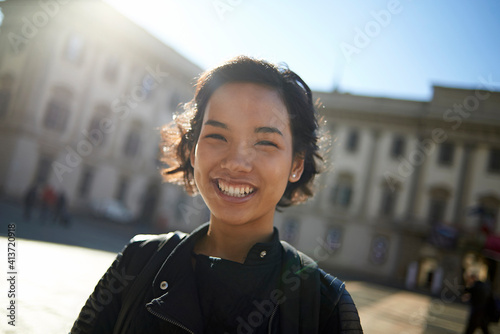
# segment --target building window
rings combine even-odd
[[[380,265],[384,264],[388,258],[389,248],[389,240],[386,236],[378,235],[373,238],[372,241],[370,251],[370,260],[373,264]]]
[[[124,203],[126,198],[126,194],[128,190],[129,182],[129,180],[125,177],[121,177],[116,191],[116,199],[120,202]]]
[[[488,195],[486,196],[482,196],[479,200],[479,204],[475,211],[479,221],[479,227],[481,231],[487,234],[493,234],[497,230],[498,218],[500,207],[500,198],[493,195]]]
[[[91,187],[94,177],[94,171],[91,167],[87,167],[83,170],[78,186],[77,191],[80,198],[87,198],[89,195]]]
[[[330,227],[326,232],[325,239],[325,243],[327,248],[330,253],[332,253],[340,249],[342,244],[342,229],[335,227]]]
[[[454,154],[455,148],[453,144],[449,143],[443,143],[439,146],[438,157],[438,164],[442,166],[451,166],[453,163]]]
[[[106,143],[110,131],[110,127],[113,126],[111,115],[111,111],[109,107],[102,105],[98,105],[95,109],[94,115],[91,120],[88,129],[88,133],[87,135],[92,142],[93,145],[103,147]]]
[[[489,153],[488,168],[488,172],[493,173],[500,173],[500,149],[498,148],[492,148],[494,149],[490,149]]]
[[[332,201],[335,206],[347,209],[351,203],[353,191],[353,177],[349,174],[343,174],[338,177],[337,183],[333,189],[332,196]]]
[[[0,118],[4,117],[7,113],[9,105],[11,100],[12,94],[12,90],[14,81],[13,77],[9,74],[5,74],[0,77]]]
[[[45,128],[52,130],[63,132],[66,128],[69,117],[72,96],[71,92],[64,88],[56,88],[53,93],[47,105],[43,122]]]
[[[349,152],[354,152],[358,149],[359,139],[359,132],[357,129],[353,129],[349,131],[346,144],[346,150]]]
[[[125,140],[125,142],[123,152],[126,157],[131,158],[135,157],[139,152],[141,144],[141,137],[140,132],[141,126],[137,124],[133,124],[130,129]]]
[[[112,83],[116,81],[118,77],[119,68],[118,63],[118,61],[116,57],[110,57],[107,61],[105,65],[103,75],[106,81],[110,83]]]
[[[68,37],[64,51],[64,57],[69,61],[75,64],[81,64],[83,60],[84,46],[84,41],[83,37],[77,34],[73,34]]]
[[[450,193],[448,190],[441,188],[433,188],[430,192],[429,206],[428,211],[428,221],[430,225],[439,225],[444,223],[448,201],[450,197]]]
[[[390,156],[393,158],[397,158],[400,156],[404,155],[405,147],[406,145],[404,137],[400,135],[395,135],[393,138],[390,152]]]
[[[396,201],[397,199],[397,187],[396,189],[392,189],[388,186],[384,186],[382,192],[380,208],[380,215],[384,217],[392,217],[394,214]]]
[[[430,198],[428,218],[428,220],[431,225],[438,225],[442,223],[443,223],[445,215],[447,205],[447,201],[443,199]]]

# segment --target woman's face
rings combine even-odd
[[[272,224],[276,205],[282,197],[288,182],[295,182],[299,179],[303,169],[303,159],[293,158],[292,137],[287,109],[277,92],[265,86],[249,83],[230,83],[222,86],[213,93],[206,108],[199,138],[195,148],[191,155],[191,162],[194,168],[194,175],[197,186],[211,212],[211,219],[232,225],[253,224]]]

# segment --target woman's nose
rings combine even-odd
[[[221,167],[229,170],[233,172],[249,172],[252,170],[253,162],[255,158],[255,150],[243,144],[238,144],[240,145],[235,145],[228,150],[226,155],[221,162]]]

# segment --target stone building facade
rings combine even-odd
[[[181,102],[188,101],[193,95],[193,80],[202,70],[101,1],[8,1],[1,4],[4,15],[0,38],[0,128],[1,146],[0,183],[2,192],[10,197],[22,198],[32,184],[48,184],[58,192],[64,192],[73,210],[85,210],[89,202],[115,198],[124,203],[135,215],[153,219],[161,202],[172,203],[171,193],[161,182],[158,158],[160,126],[169,122]]]
[[[485,86],[474,89],[462,89],[434,86],[431,101],[413,101],[350,95],[335,93],[315,93],[322,105],[319,109],[324,118],[333,143],[327,155],[329,171],[320,178],[318,194],[310,203],[281,214],[281,228],[294,244],[320,260],[323,265],[391,282],[405,284],[410,288],[420,288],[437,293],[451,282],[460,282],[465,271],[475,271],[494,280],[498,290],[500,277],[499,253],[485,251],[485,240],[500,234],[499,212],[500,202],[500,94]]]

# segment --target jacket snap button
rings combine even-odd
[[[264,249],[262,252],[261,250],[260,257],[263,258],[267,255],[267,253]]]
[[[162,290],[166,290],[168,286],[168,283],[166,281],[162,281],[160,284],[160,289]]]

